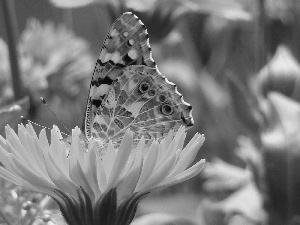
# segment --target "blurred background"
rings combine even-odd
[[[300,128],[300,1],[296,0],[158,0],[38,0],[20,1],[0,0],[0,133],[4,136],[4,127],[7,123],[14,127],[19,123],[21,114],[34,122],[50,128],[55,124],[64,129],[40,99],[41,95],[56,115],[69,129],[77,126],[81,127],[89,85],[97,56],[110,26],[123,12],[132,11],[141,19],[148,29],[153,56],[161,73],[178,86],[178,90],[193,107],[194,126],[188,132],[189,139],[198,131],[207,137],[195,161],[203,158],[208,159],[205,168],[197,177],[159,193],[150,194],[140,205],[134,224],[183,224],[225,225],[250,224],[295,225],[300,223]],[[62,224],[56,205],[49,199],[16,187],[1,179],[0,184],[0,222],[8,224],[48,224],[45,212],[57,217],[56,224]],[[7,216],[15,223],[7,223]]]

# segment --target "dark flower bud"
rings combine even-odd
[[[23,209],[27,211],[31,209],[32,205],[32,202],[30,201],[25,201],[27,202],[23,203],[22,208]]]
[[[298,101],[300,100],[300,66],[298,61],[294,57],[291,52],[287,47],[283,46],[279,46],[274,56],[269,62],[259,73],[257,77],[259,88],[263,95],[266,96],[269,92],[274,91],[281,93],[285,95]]]

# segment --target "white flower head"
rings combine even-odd
[[[171,131],[160,141],[154,140],[149,148],[142,137],[135,148],[133,144],[133,135],[131,131],[126,132],[119,148],[117,150],[110,141],[104,155],[99,153],[97,147],[97,140],[91,139],[86,143],[79,128],[72,129],[71,143],[62,140],[62,135],[56,126],[51,131],[51,143],[48,142],[45,130],[41,131],[39,135],[36,134],[31,124],[25,126],[19,125],[17,134],[7,125],[6,130],[6,139],[0,136],[0,160],[4,167],[0,167],[0,175],[15,184],[29,188],[35,191],[46,193],[53,197],[59,204],[61,208],[65,205],[69,206],[71,201],[75,206],[83,204],[82,198],[89,200],[84,202],[92,207],[99,208],[99,201],[103,201],[108,194],[114,198],[113,189],[117,194],[116,204],[120,205],[127,200],[136,197],[137,199],[152,191],[158,190],[184,181],[198,174],[204,166],[204,160],[201,160],[194,165],[188,168],[204,141],[204,136],[197,133],[184,148],[183,144],[186,136],[185,129],[181,126],[177,132]]]

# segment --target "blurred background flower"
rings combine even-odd
[[[47,108],[39,100],[42,95],[54,112],[59,112],[59,118],[64,121],[67,126],[75,125],[79,125],[78,118],[82,116],[85,109],[81,106],[85,104],[91,74],[93,70],[94,62],[94,57],[90,50],[89,45],[83,38],[76,37],[74,33],[63,25],[56,25],[50,21],[42,25],[37,19],[29,19],[24,31],[21,35],[19,43],[19,49],[20,55],[19,60],[23,82],[31,98],[30,103],[29,118],[45,126],[51,126],[55,120]],[[1,69],[3,76],[1,76],[2,94],[3,102],[8,102],[12,100],[13,95],[10,83],[10,71],[8,65],[8,56],[6,44],[1,39],[2,56]]]
[[[0,213],[0,219],[1,223],[6,224],[15,224],[34,225],[55,224],[59,224],[64,225],[63,221],[58,208],[53,201],[49,197],[39,193],[30,192],[27,188],[22,188],[13,184],[2,178],[0,180],[1,193],[0,191],[0,202],[1,206]]]
[[[30,116],[37,122],[47,126],[51,126],[53,120],[49,120],[50,115],[47,108],[40,103],[39,99],[41,95],[47,102],[50,107],[56,112],[60,111],[59,118],[69,126],[78,124],[78,120],[83,114],[85,110],[81,107],[85,104],[91,74],[93,70],[94,62],[95,57],[91,54],[88,43],[83,39],[78,37],[70,30],[63,25],[56,25],[50,21],[42,24],[36,19],[29,20],[25,29],[21,35],[19,45],[21,57],[20,62],[22,73],[22,77],[25,85],[33,98]],[[34,105],[36,108],[34,111]]]
[[[0,84],[0,106],[4,106],[4,105],[9,103],[13,98],[13,92],[11,88],[10,68],[9,67],[8,49],[6,43],[0,38]]]
[[[87,42],[81,38],[75,36],[73,32],[69,30],[63,25],[57,26],[53,22],[48,22],[41,24],[37,19],[30,19],[27,24],[26,28],[22,34],[19,43],[21,55],[21,63],[23,71],[23,81],[30,91],[36,93],[44,91],[50,92],[50,96],[45,96],[46,98],[51,97],[56,98],[52,95],[60,95],[61,99],[68,98],[75,98],[81,96],[82,86],[87,85],[90,74],[94,65],[94,59],[89,51],[89,46]],[[57,82],[58,79],[62,82]]]

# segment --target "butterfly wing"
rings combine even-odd
[[[121,73],[124,68],[130,65],[144,65],[148,67],[155,68],[155,63],[152,58],[151,54],[151,50],[149,47],[149,40],[147,31],[145,25],[132,13],[128,12],[125,13],[116,20],[110,29],[99,54],[93,74],[85,112],[85,116],[83,124],[83,129],[87,138],[91,138],[92,134],[91,128],[98,109],[103,101],[106,97],[111,87],[111,85]]]
[[[193,125],[193,119],[191,113],[191,106],[187,103],[183,101],[182,96],[177,90],[175,85],[167,80],[158,70],[151,56],[151,50],[147,30],[141,21],[133,13],[125,13],[115,21],[106,38],[96,65],[92,79],[87,105],[84,125],[85,133],[87,138],[93,137],[99,139],[104,144],[111,140],[117,145],[120,143],[127,129],[131,129],[134,133],[134,138],[137,142],[143,135],[147,141],[156,138],[161,138],[172,128],[177,129],[181,125],[188,127]]]

